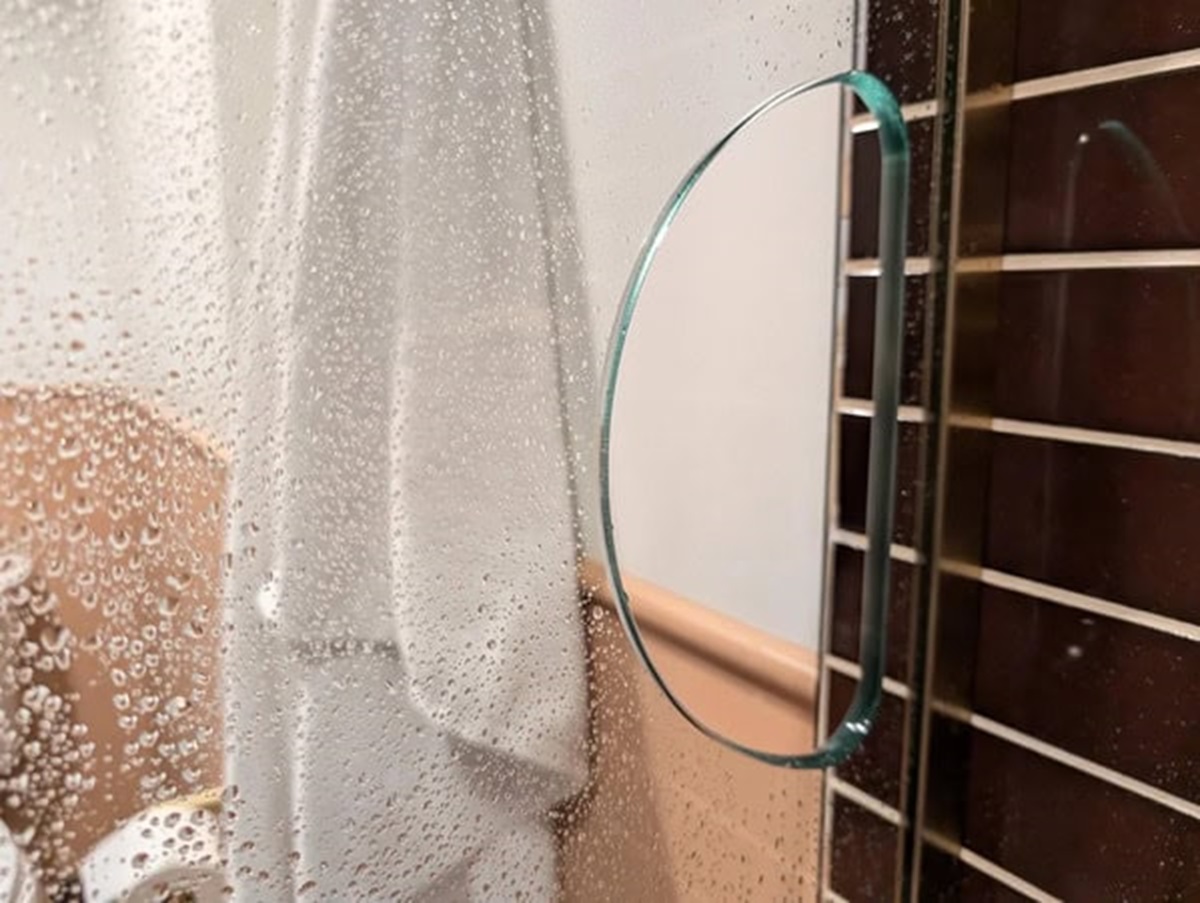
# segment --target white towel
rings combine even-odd
[[[11,903],[41,903],[47,898],[37,880],[36,874],[21,848],[5,825],[0,821],[0,898]]]
[[[217,815],[207,808],[183,803],[173,803],[153,807],[128,820],[95,846],[79,865],[79,877],[86,903],[156,903],[164,898],[163,887],[179,893],[190,892],[198,903],[217,903],[221,898],[225,879],[219,842],[220,833]]]
[[[273,144],[256,265],[232,318],[242,408],[234,456],[235,516],[228,656],[230,779],[237,789],[230,848],[235,886],[247,900],[296,891],[276,870],[294,852],[305,862],[325,848],[325,886],[332,888],[356,867],[338,834],[374,839],[367,849],[392,848],[397,892],[416,893],[423,869],[431,882],[471,863],[508,830],[544,846],[544,813],[582,784],[586,771],[584,657],[574,572],[575,549],[544,232],[522,4],[510,0],[459,13],[443,0],[362,4],[330,0],[281,13]],[[440,833],[434,868],[421,865],[429,851],[404,814],[419,799],[462,828]],[[435,798],[402,792],[419,764],[439,775]]]

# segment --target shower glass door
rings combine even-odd
[[[587,3],[576,0],[323,0],[278,4],[257,0],[12,0],[0,6],[0,893],[19,900],[819,900],[833,859],[896,860],[901,848],[835,811],[879,762],[908,748],[891,699],[856,723],[868,742],[836,775],[757,760],[694,729],[668,701],[628,644],[605,563],[599,496],[601,380],[610,327],[654,218],[695,161],[762,100],[791,86],[864,66],[867,38],[883,29],[930,66],[938,44],[935,16],[871,20],[856,1]],[[888,263],[875,241],[888,156],[875,116],[835,84],[781,105],[720,155],[662,247],[629,339],[613,448],[613,515],[630,604],[657,664],[678,697],[736,744],[788,755],[817,748],[841,721],[868,666],[857,660],[862,586],[843,582],[842,558],[862,554],[867,482],[838,468],[870,443],[843,376],[869,283]],[[916,174],[911,224],[929,216],[929,171]],[[882,73],[904,102],[917,93],[905,73]],[[858,606],[850,620],[834,619],[832,604]],[[899,496],[897,531],[915,515]],[[892,600],[908,618],[907,583]],[[900,467],[916,446],[901,432]]]

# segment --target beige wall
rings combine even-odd
[[[816,900],[821,772],[786,770],[756,762],[701,735],[677,714],[634,657],[613,609],[600,602],[587,606],[591,677],[593,777],[589,792],[562,813],[562,865],[566,900],[576,903],[616,901]],[[812,707],[763,690],[762,683],[736,675],[684,644],[663,643],[655,650],[656,660],[671,671],[674,680],[701,691],[728,711],[739,713],[740,728],[754,728],[753,738],[767,744],[791,742],[802,721],[811,734]]]
[[[0,607],[2,724],[0,777],[8,788],[25,787],[16,806],[9,802],[1,813],[14,834],[30,831],[29,852],[51,875],[72,870],[82,855],[123,820],[155,802],[194,794],[221,785],[218,660],[220,640],[220,558],[224,524],[224,461],[182,427],[115,393],[94,389],[28,390],[0,393],[0,552],[28,573],[5,593]]]

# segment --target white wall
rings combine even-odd
[[[211,50],[205,39],[209,26],[208,0],[182,0],[157,6],[122,1],[74,8],[52,4],[2,12],[6,47],[24,47],[0,62],[0,279],[5,299],[0,305],[0,382],[107,382],[131,386],[217,436],[224,432],[222,347],[228,274],[221,218]]]
[[[837,213],[838,96],[829,89],[772,114],[711,169],[664,247],[631,332],[613,432],[614,509],[624,569],[778,634],[813,647],[817,644],[822,580]],[[567,146],[598,360],[638,246],[679,177],[714,140],[760,99],[789,84],[849,68],[852,58],[850,1],[840,0],[750,5],[722,2],[651,4],[553,0],[550,6]],[[594,484],[594,468],[581,479]]]
[[[836,97],[832,91],[765,122],[702,186],[678,235],[670,240],[632,337],[617,437],[618,511],[628,569],[714,606],[735,606],[750,622],[798,640],[814,641],[820,586],[837,166]],[[225,250],[220,244],[217,151],[196,137],[214,117],[209,53],[198,40],[181,49],[168,39],[171,27],[132,4],[116,4],[80,23],[77,39],[41,49],[40,65],[11,63],[9,90],[0,99],[0,158],[22,164],[0,171],[0,187],[9,201],[0,216],[0,274],[27,292],[32,304],[0,306],[0,327],[8,336],[8,379],[114,379],[165,393],[168,404],[221,435],[223,370],[215,364],[224,327]],[[688,165],[745,111],[782,86],[847,68],[851,58],[850,0],[799,0],[795,2],[546,0],[591,317],[592,352],[597,367],[628,271],[657,211]],[[148,110],[137,103],[145,84],[176,64],[183,52],[189,64],[175,94]],[[171,7],[181,34],[203,36],[209,0],[186,0]],[[268,95],[237,82],[239,105],[251,123],[265,123]],[[265,135],[248,127],[239,132],[248,154],[261,152]],[[595,414],[589,393],[575,430],[590,435]],[[100,61],[95,29],[116,37]],[[244,162],[234,169],[254,176],[260,170]],[[35,330],[46,323],[56,332],[49,340]],[[137,172],[123,171],[113,161],[133,161]],[[248,211],[256,196],[237,194]],[[579,477],[594,486],[594,466]]]

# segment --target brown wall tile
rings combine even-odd
[[[839,527],[861,532],[865,529],[865,519],[871,419],[843,415],[840,419],[840,454],[838,503],[839,507]],[[919,424],[902,423],[900,427],[897,443],[897,476],[893,535],[896,542],[910,545],[914,542],[916,513],[919,504],[918,487],[919,460],[924,431]]]
[[[886,82],[902,104],[934,98],[938,39],[938,0],[892,0],[870,3],[867,26],[867,68]]]
[[[1018,32],[1017,78],[1025,79],[1191,48],[1200,46],[1200,7],[1192,0],[1024,0],[1020,5]]]
[[[830,651],[852,661],[859,661],[863,567],[863,553],[839,546],[834,552],[834,570]],[[903,562],[892,560],[887,619],[886,673],[901,680],[908,680],[908,631],[913,589],[913,567]]]
[[[878,136],[874,131],[855,135],[853,141],[850,241],[850,257],[855,258],[877,257],[878,247],[880,174]],[[929,119],[909,123],[911,155],[908,234],[907,238],[908,254],[919,256],[928,253],[930,230],[929,218],[932,181],[933,125]]]
[[[893,889],[897,878],[896,867],[898,832],[894,826],[855,804],[841,798],[835,798],[831,843],[830,885],[834,891],[850,901],[884,901],[893,899]]]
[[[848,281],[845,340],[845,366],[843,380],[843,392],[847,397],[868,398],[872,396],[875,316],[875,302],[878,280],[873,278],[853,278]],[[905,284],[905,324],[902,355],[902,402],[906,404],[920,404],[922,395],[926,277],[909,277]]]
[[[933,831],[952,839],[960,839],[967,809],[972,802],[968,795],[971,757],[972,731],[961,722],[941,717],[932,717],[929,724],[928,757],[928,781],[926,789],[924,829]]]
[[[1200,145],[1200,69],[1017,102],[1012,106],[1006,246],[1009,251],[1084,250],[1195,247],[1200,241],[1200,166],[1195,149]],[[1075,186],[1074,215],[1069,214],[1071,184]]]
[[[1200,556],[1196,556],[1196,527],[1200,522],[1200,461],[1149,453],[1000,435],[993,441],[986,564],[1005,571],[1178,618],[1200,622]]]
[[[1200,727],[1195,718],[1195,699],[1184,688],[1200,686],[1200,656],[1193,641],[987,587],[982,594],[980,624],[974,710],[1075,753],[1189,799],[1200,800]]]
[[[1178,270],[1127,270],[1050,273],[1008,273],[1002,278],[996,338],[994,411],[998,416],[1065,423],[1099,429],[1184,439],[1200,439],[1200,269]]]
[[[969,800],[963,842],[969,848],[1054,895],[1069,900],[1200,900],[1200,871],[1196,862],[1196,850],[1200,848],[1200,822],[1028,751],[975,731],[971,746]]]
[[[904,701],[884,692],[872,729],[859,749],[845,762],[835,770],[838,776],[880,800],[894,807],[899,808],[902,773],[903,741],[907,711]],[[841,721],[850,705],[857,682],[840,674],[830,673],[829,725],[837,725]]]

